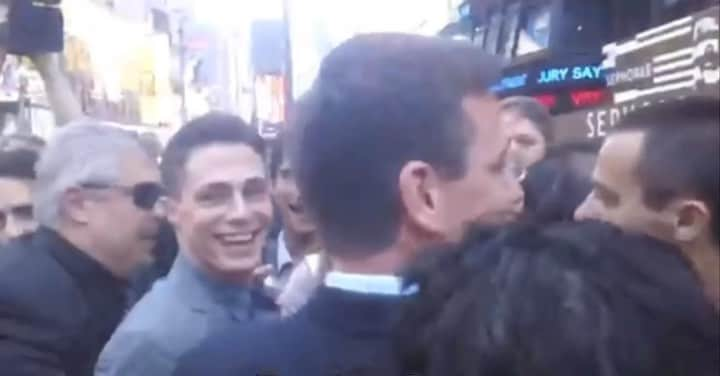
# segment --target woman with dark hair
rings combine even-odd
[[[706,299],[700,282],[678,250],[669,245],[644,236],[626,233],[609,225],[597,222],[569,223],[541,227],[518,226],[493,233],[489,231],[477,232],[461,245],[448,248],[410,274],[409,283],[418,287],[419,291],[408,305],[398,328],[399,347],[407,374],[430,376],[473,376],[496,375],[532,376],[544,375],[563,376],[716,376],[720,371],[720,324],[715,309]]]
[[[525,178],[522,183],[525,194],[525,214],[526,218],[536,223],[548,223],[573,220],[575,210],[580,205],[590,192],[592,187],[589,177],[592,165],[583,159],[593,159],[597,151],[597,145],[582,143],[574,143],[548,149],[546,158],[529,167]],[[580,170],[586,171],[583,175]]]

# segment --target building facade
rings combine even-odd
[[[555,116],[559,142],[598,141],[624,114],[640,106],[651,105],[652,101],[689,95],[696,90],[695,75],[703,77],[702,94],[712,94],[718,92],[714,76],[717,69],[717,11],[719,0],[473,0],[458,5],[458,20],[448,25],[441,34],[456,39],[466,39],[493,54],[500,55],[508,61],[504,76],[494,89],[502,97],[517,95],[533,96],[546,105]],[[657,59],[665,60],[670,64],[657,64]],[[693,76],[693,83],[684,80]]]

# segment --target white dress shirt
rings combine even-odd
[[[401,278],[393,275],[380,275],[358,274],[347,273],[335,271],[330,271],[325,278],[325,286],[342,290],[366,294],[389,295],[397,296],[414,294],[418,290],[416,286],[405,287]]]

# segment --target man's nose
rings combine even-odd
[[[576,221],[580,221],[592,218],[592,210],[591,208],[592,204],[587,197],[577,208],[574,213],[574,218]]]
[[[232,221],[245,220],[249,217],[250,209],[247,202],[244,197],[240,194],[236,194],[232,202],[230,209],[228,213],[228,218]]]

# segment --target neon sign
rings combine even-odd
[[[534,98],[551,110],[564,111],[597,106],[607,102],[610,98],[607,89],[588,89],[586,90],[575,90],[565,93],[545,93],[534,95]]]
[[[525,87],[527,84],[528,73],[516,75],[502,78],[501,82],[490,89],[494,92],[497,92],[506,90],[510,90]]]
[[[573,66],[547,68],[539,70],[535,70],[525,73],[512,75],[503,77],[502,80],[490,89],[494,92],[500,92],[523,88],[528,86],[537,87],[567,83],[586,83],[605,79],[605,74],[600,65],[571,65]]]
[[[551,84],[569,81],[599,80],[604,77],[603,72],[601,67],[596,65],[585,65],[583,66],[566,67],[545,69],[541,71],[537,80],[537,84]]]

